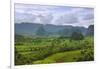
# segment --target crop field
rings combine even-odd
[[[70,40],[70,38],[30,38],[21,36],[17,36],[16,38],[15,47],[15,60],[16,64],[15,62],[16,65],[35,64],[39,64],[54,63],[70,62],[86,61],[93,61],[94,59],[94,53],[93,49],[94,51],[93,47],[94,49],[93,37],[86,37],[82,40]]]

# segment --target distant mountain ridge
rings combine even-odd
[[[73,33],[72,32],[76,31],[79,32],[77,31],[81,32],[84,36],[87,34],[88,28],[75,26],[67,25],[56,25],[48,24],[42,25],[44,24],[30,23],[15,23],[15,34],[21,35],[34,36],[69,36]]]

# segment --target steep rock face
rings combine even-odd
[[[87,30],[87,35],[89,36],[93,36],[94,34],[94,25],[90,25]]]

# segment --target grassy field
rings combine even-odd
[[[46,59],[45,57],[45,59],[33,62],[33,64],[38,64],[41,63],[39,64],[44,63],[56,63],[69,62],[74,62],[78,60],[76,59],[80,56],[82,56],[80,50],[76,50],[78,51],[71,51],[67,52],[57,53],[47,57]]]
[[[86,37],[82,40],[71,40],[68,38],[33,38],[23,37],[19,37],[21,38],[16,38],[15,45],[15,65],[19,65],[32,64],[39,64],[54,63],[70,62],[85,61],[90,61],[94,60],[94,54],[93,47],[94,49],[93,37]]]

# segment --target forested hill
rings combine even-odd
[[[71,35],[73,31],[74,33],[76,31],[77,32],[81,32],[85,37],[85,35],[89,35],[94,33],[94,29],[93,31],[94,27],[94,25],[90,25],[88,28],[76,26],[66,25],[58,25],[46,24],[46,25],[34,23],[15,23],[15,33],[19,35],[35,36],[67,36],[67,37]]]

